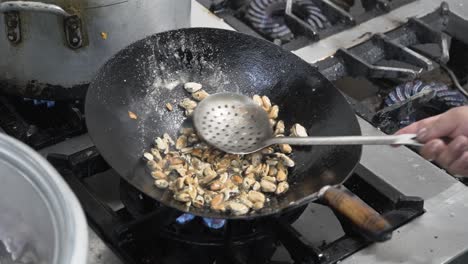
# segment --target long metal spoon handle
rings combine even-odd
[[[422,146],[422,144],[416,140],[416,134],[400,134],[402,135],[378,136],[343,136],[321,137],[281,137],[273,138],[264,143],[266,143],[269,145],[278,144],[303,145],[405,145]]]

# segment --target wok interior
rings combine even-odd
[[[190,95],[181,87],[188,81],[199,82],[208,93],[233,92],[251,96],[255,94],[268,96],[280,109],[279,120],[284,120],[287,130],[295,123],[301,123],[312,136],[359,135],[360,131],[355,115],[341,94],[320,74],[303,60],[271,43],[239,33],[224,30],[199,28],[173,31],[157,34],[135,43],[114,56],[102,69],[89,88],[86,100],[86,119],[90,135],[106,161],[123,177],[137,188],[165,205],[184,211],[188,209],[181,203],[173,201],[171,191],[157,189],[141,158],[144,151],[149,149],[154,139],[166,132],[175,139],[181,127],[191,122],[176,105]],[[264,209],[247,217],[271,214],[291,206],[297,206],[316,198],[315,194],[323,185],[341,183],[352,171],[360,159],[361,146],[316,146],[312,147],[295,147],[292,156],[297,165],[289,173],[290,191],[278,198],[273,197]],[[190,212],[197,215],[214,218],[246,218],[194,208],[190,208]],[[137,115],[137,120],[129,119],[129,110]],[[165,108],[167,102],[174,106],[172,113]]]

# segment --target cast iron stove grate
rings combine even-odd
[[[70,101],[65,101],[57,102],[53,101],[31,100],[23,98],[10,96],[11,97],[0,96],[0,127],[8,134],[24,142],[35,149],[40,149],[57,143],[69,138],[85,133],[86,131],[83,114],[83,107],[81,102]]]
[[[386,134],[392,134],[401,128],[421,119],[440,114],[452,108],[468,104],[468,66],[468,40],[466,33],[468,26],[468,20],[461,18],[450,10],[447,3],[443,3],[437,10],[420,18],[409,18],[407,23],[387,33],[367,36],[369,39],[349,49],[339,49],[337,53],[324,60],[318,62],[314,65],[331,81],[341,90],[357,114]],[[459,178],[463,183],[467,184],[467,179]],[[418,153],[418,149],[410,147],[414,151]]]
[[[337,53],[322,61],[316,63],[316,67],[344,93],[358,115],[387,134],[391,134],[400,128],[420,119],[439,114],[453,107],[466,105],[468,100],[462,93],[468,94],[463,85],[467,86],[468,74],[468,62],[466,52],[468,45],[468,39],[460,32],[468,27],[468,22],[450,11],[448,5],[443,3],[439,9],[421,18],[409,18],[408,22],[400,27],[387,33],[368,36],[368,40],[348,49],[339,49]],[[419,89],[424,87],[436,89]]]
[[[120,185],[120,198],[125,207],[115,210],[111,209],[103,200],[99,198],[87,182],[91,177],[101,177],[101,172],[108,172],[109,168],[95,148],[95,146],[70,155],[49,154],[48,159],[57,169],[65,179],[78,197],[88,217],[89,222],[99,235],[128,264],[159,263],[318,263],[327,264],[336,263],[370,244],[366,239],[345,220],[338,217],[345,232],[343,236],[334,241],[317,246],[309,242],[310,237],[292,224],[304,213],[305,207],[290,211],[283,214],[252,221],[227,221],[223,228],[216,230],[204,226],[199,218],[183,225],[177,224],[176,219],[182,214],[170,208],[161,206],[123,182]],[[355,172],[344,185],[386,217],[395,229],[423,213],[423,199],[405,196],[362,166],[358,166]],[[276,260],[275,255],[282,250],[286,252],[287,259]],[[311,225],[319,225],[314,219],[304,219]],[[115,173],[113,177],[118,177]]]
[[[287,50],[295,50],[314,42],[350,28],[409,3],[415,0],[197,0],[203,5],[222,19],[237,31],[272,41],[280,45]]]

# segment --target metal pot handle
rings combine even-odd
[[[48,13],[64,17],[64,27],[66,35],[66,40],[69,47],[73,49],[79,48],[83,46],[83,36],[81,23],[81,19],[77,16],[69,13],[59,6],[52,4],[28,1],[9,1],[0,3],[0,13],[5,13],[5,22],[7,29],[7,37],[12,44],[18,44],[21,40],[21,25],[19,12],[23,11]]]
[[[26,1],[9,1],[0,3],[0,13],[3,13],[17,11],[15,12],[25,11],[38,12],[49,13],[65,17],[69,17],[73,16],[64,10],[64,9],[57,5],[38,2]]]

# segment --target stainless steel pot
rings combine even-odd
[[[119,50],[136,41],[152,34],[163,31],[190,26],[190,18],[191,0],[45,0],[41,2],[33,1],[8,1],[0,0],[0,13],[4,13],[0,18],[0,90],[12,94],[35,98],[65,99],[72,98],[83,98],[87,86],[100,66]]]
[[[0,132],[0,263],[69,264],[87,264],[88,236],[84,214],[74,194],[56,171],[43,157],[26,145]]]

